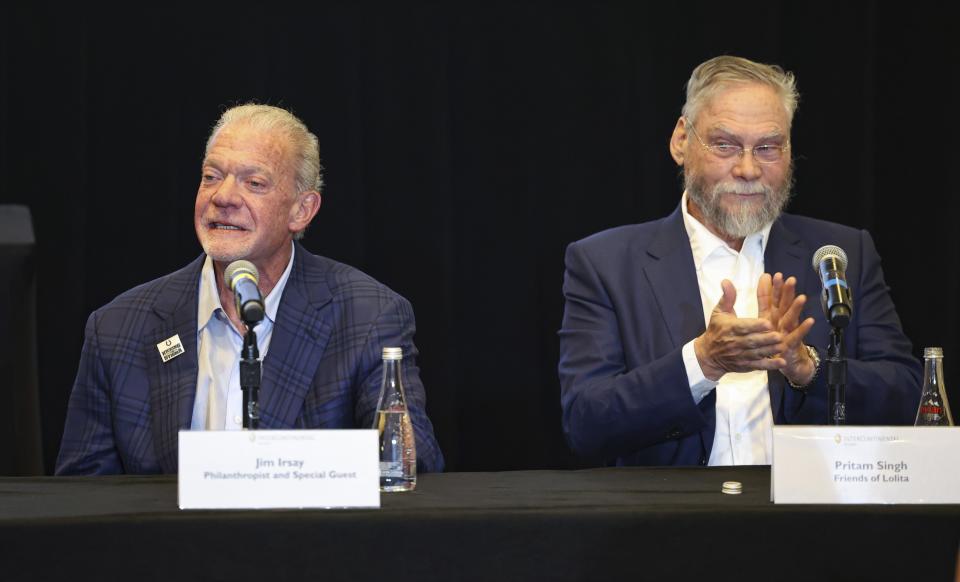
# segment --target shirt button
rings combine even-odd
[[[238,415],[239,416],[235,416],[234,419],[235,424],[240,425],[242,422],[242,417]]]
[[[735,437],[736,441],[741,441],[741,437],[742,438],[740,433],[737,433]]]

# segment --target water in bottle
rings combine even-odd
[[[383,351],[383,376],[381,392],[374,423],[379,435],[380,471],[380,490],[385,492],[410,491],[416,487],[416,461],[415,438],[412,424],[405,400],[401,375],[402,365],[402,348],[386,347]]]

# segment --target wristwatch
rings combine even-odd
[[[784,376],[787,380],[788,384],[793,388],[804,392],[815,380],[820,372],[821,364],[821,360],[816,348],[806,344],[803,344],[814,364],[814,372],[809,382],[803,385],[794,384],[788,377]]]

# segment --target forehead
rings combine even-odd
[[[211,142],[205,158],[205,162],[216,163],[234,163],[259,166],[277,173],[286,173],[290,164],[287,145],[281,133],[275,130],[264,129],[245,124],[230,124],[220,129]]]
[[[789,118],[780,95],[770,86],[757,83],[731,85],[721,88],[705,102],[699,121],[707,128],[721,128],[738,132],[778,132],[785,133],[789,131]]]

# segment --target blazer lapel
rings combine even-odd
[[[659,231],[645,252],[654,259],[648,262],[644,269],[645,276],[652,290],[674,346],[679,347],[705,331],[704,316],[698,281],[689,240],[684,225],[680,207],[665,219]]]
[[[176,472],[178,465],[178,430],[190,428],[195,397],[198,370],[197,365],[197,311],[199,276],[206,256],[202,255],[186,268],[172,275],[153,307],[159,319],[159,325],[145,334],[143,347],[150,389],[151,427],[156,455],[164,473]],[[184,352],[164,363],[156,345],[174,337],[178,336]]]
[[[308,268],[307,261],[312,258],[298,242],[295,246],[294,264],[282,295],[268,353],[264,361],[260,397],[261,422],[264,428],[286,428],[295,426],[304,402],[331,334],[332,324],[324,318],[327,311],[324,307],[333,299],[326,280],[327,272]]]
[[[781,220],[776,220],[771,228],[764,258],[765,272],[772,274],[778,272],[783,273],[785,278],[792,276],[797,279],[797,287],[798,293],[802,293],[805,288],[811,270],[807,261],[810,254],[802,245],[800,237],[783,225]],[[768,372],[768,385],[770,393],[772,411],[776,420],[781,408],[786,383],[785,378],[778,372]],[[811,302],[817,297],[808,297],[808,303],[805,307],[805,312],[811,308]]]
[[[673,345],[679,347],[703,333],[706,329],[697,275],[689,240],[683,221],[682,211],[679,205],[675,212],[666,218],[655,238],[646,251],[654,260],[649,262],[644,270],[670,334]],[[700,457],[707,458],[711,450],[715,432],[715,390],[711,392],[698,406],[709,423],[700,433],[702,449]]]

